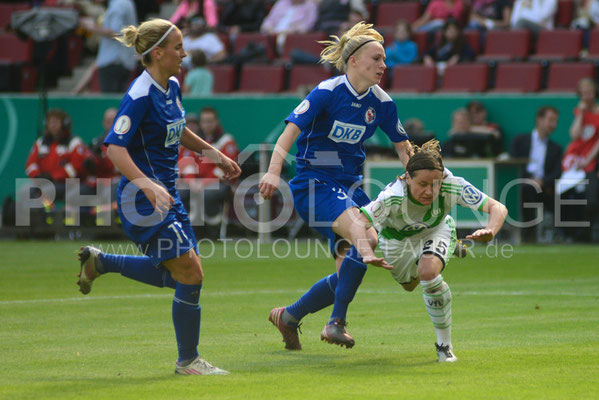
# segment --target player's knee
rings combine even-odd
[[[440,273],[443,267],[443,262],[436,255],[432,254],[424,254],[420,259],[418,265],[418,272],[420,281],[429,281],[435,279]]]
[[[418,285],[419,281],[420,280],[416,279],[411,282],[407,283],[402,283],[401,285],[405,291],[412,292]]]
[[[175,267],[171,272],[172,276],[178,282],[187,285],[201,285],[204,279],[204,274],[198,259],[184,259],[180,260]]]

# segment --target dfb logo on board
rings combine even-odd
[[[354,144],[359,142],[363,136],[366,130],[365,126],[351,124],[342,122],[335,120],[332,128],[328,136],[332,140],[339,143],[341,142],[346,143]]]

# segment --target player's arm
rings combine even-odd
[[[181,137],[181,144],[185,147],[210,159],[220,168],[224,171],[226,179],[231,180],[236,179],[241,174],[241,170],[237,163],[202,139],[188,128],[186,127]]]
[[[141,189],[157,211],[161,212],[165,212],[169,210],[174,202],[172,197],[164,187],[156,183],[146,176],[137,166],[132,159],[128,151],[125,147],[113,144],[108,144],[107,150],[106,154],[113,164],[128,180],[132,182]]]
[[[480,242],[487,242],[493,239],[497,234],[503,225],[508,213],[507,209],[503,204],[496,200],[488,197],[486,202],[481,209],[484,212],[489,214],[489,219],[486,227],[476,231],[470,235],[466,236],[466,238]]]
[[[260,192],[265,199],[270,199],[272,195],[279,187],[281,170],[286,157],[291,147],[301,132],[300,128],[296,124],[289,122],[280,136],[277,141],[272,155],[269,167],[267,172],[261,180],[259,186]]]
[[[404,141],[394,143],[394,146],[399,157],[404,166],[405,167],[413,154],[413,149],[409,140],[402,140]]]

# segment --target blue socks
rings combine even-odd
[[[335,289],[337,286],[338,278],[336,272],[316,282],[308,292],[303,295],[300,299],[290,306],[286,307],[286,311],[299,321],[306,315],[309,313],[314,313],[332,304],[335,300]]]
[[[199,298],[202,285],[185,285],[177,282],[172,307],[172,315],[175,331],[179,356],[178,361],[181,362],[191,360],[198,356],[197,348],[199,341],[201,317],[201,308],[199,304]]]
[[[330,323],[336,319],[341,319],[345,320],[349,304],[353,299],[368,267],[362,262],[362,258],[355,247],[353,245],[345,257],[340,268],[338,283],[335,292],[333,312],[332,313]]]
[[[147,256],[135,256],[101,253],[99,257],[100,263],[99,269],[101,273],[113,272],[117,272],[126,277],[137,281],[161,288],[164,287],[175,288],[176,283],[171,276],[170,272],[165,267],[155,267]]]

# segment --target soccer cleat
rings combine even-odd
[[[455,248],[453,254],[455,257],[462,258],[466,257],[467,253],[467,247],[461,240],[457,240]]]
[[[353,338],[346,329],[346,324],[345,320],[341,319],[336,319],[331,323],[326,325],[323,329],[321,333],[321,340],[332,344],[336,344],[342,347],[351,348],[356,344]]]
[[[440,345],[436,343],[435,344],[436,349],[438,356],[438,362],[456,362],[458,359],[453,352],[453,349],[449,346],[451,345]]]
[[[81,265],[81,269],[78,275],[79,279],[77,283],[80,287],[81,294],[88,294],[91,290],[93,282],[100,274],[97,268],[98,257],[101,252],[99,249],[89,246],[81,247],[78,257]]]
[[[198,356],[185,366],[182,365],[178,362],[176,363],[175,374],[186,375],[225,375],[229,374],[229,372],[214,366]]]
[[[298,335],[299,325],[297,327],[293,327],[286,324],[282,321],[282,315],[285,309],[284,307],[272,309],[269,315],[269,321],[279,330],[282,335],[285,345],[285,349],[290,350],[301,350],[302,348]]]

